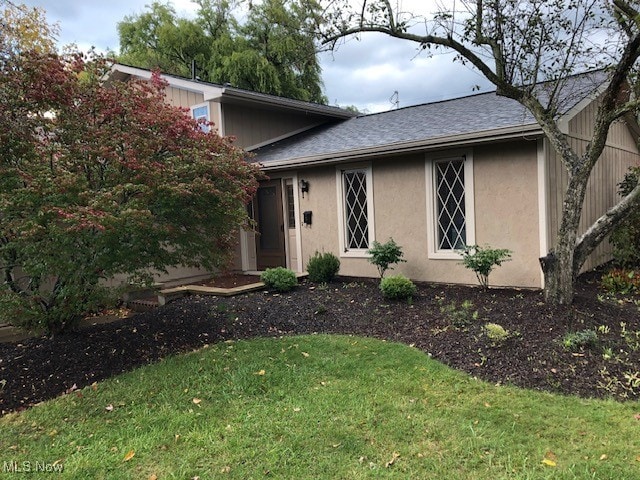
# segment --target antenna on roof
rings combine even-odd
[[[400,104],[399,99],[399,93],[396,89],[389,99],[390,103],[396,107],[393,108],[398,109]]]

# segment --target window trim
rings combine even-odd
[[[367,201],[368,239],[369,248],[375,239],[374,204],[373,176],[371,163],[364,164],[357,164],[341,165],[336,167],[336,173],[338,224],[338,228],[340,257],[365,258],[369,258],[372,256],[366,252],[368,249],[350,249],[346,247],[345,203],[343,176],[343,172],[358,171],[364,171],[366,176]]]
[[[204,118],[206,118],[207,122],[211,122],[211,111],[210,106],[208,101],[203,103],[190,106],[191,115],[192,119],[197,120],[204,117],[203,116],[195,117],[194,112],[197,109],[202,108],[206,108],[206,115]],[[209,133],[211,130],[211,126],[200,125],[201,130],[206,133]]]
[[[425,161],[427,216],[427,233],[428,259],[449,259],[458,260],[462,258],[459,250],[437,249],[437,243],[438,228],[437,224],[436,177],[435,169],[436,163],[458,160],[464,157],[464,180],[466,239],[466,245],[475,245],[475,220],[474,197],[473,152],[471,149],[463,151],[452,151],[445,154],[427,155]]]

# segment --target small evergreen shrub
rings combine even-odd
[[[507,249],[493,249],[488,246],[482,247],[476,245],[466,246],[462,251],[462,260],[461,264],[474,272],[481,286],[488,289],[489,284],[488,277],[492,270],[497,266],[499,266],[504,262],[509,260],[512,252]]]
[[[376,265],[381,279],[384,277],[384,273],[390,268],[390,265],[396,264],[402,262],[406,262],[406,260],[402,259],[403,256],[402,247],[396,244],[394,240],[391,237],[386,243],[382,244],[374,240],[371,248],[367,250],[367,253],[371,255],[369,262]]]
[[[602,276],[601,281],[601,287],[610,294],[628,294],[638,292],[640,292],[640,275],[637,271],[618,268],[614,268]]]
[[[570,332],[564,335],[562,342],[564,348],[570,351],[576,351],[581,349],[595,346],[598,340],[597,333],[593,330],[586,329],[576,332]]]
[[[413,297],[417,290],[415,284],[408,278],[402,275],[396,275],[381,279],[380,288],[385,298],[390,299],[409,299]]]
[[[291,290],[298,284],[296,274],[292,271],[283,267],[277,267],[275,268],[267,268],[261,275],[261,280],[268,288],[273,289],[279,292],[286,292]]]
[[[308,277],[311,282],[318,283],[327,283],[333,280],[340,268],[340,260],[333,254],[328,252],[326,253],[319,253],[317,250],[314,255],[309,260],[307,266]]]
[[[510,334],[505,328],[500,325],[496,323],[487,323],[484,327],[485,334],[492,342],[496,344],[504,342],[508,338]]]

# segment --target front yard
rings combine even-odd
[[[36,338],[16,343],[0,344],[0,411],[15,410],[152,362],[173,354],[230,339],[312,333],[352,334],[402,342],[413,346],[445,364],[490,382],[587,397],[613,397],[619,399],[638,399],[640,394],[640,306],[637,300],[606,298],[599,289],[597,275],[581,277],[575,304],[569,307],[553,308],[543,304],[541,292],[506,289],[483,290],[471,287],[432,285],[421,285],[412,303],[384,301],[375,280],[341,279],[327,286],[304,282],[292,293],[278,294],[263,291],[230,298],[190,297],[118,322],[96,326],[52,339]],[[488,322],[500,326],[487,328]]]
[[[0,449],[6,469],[65,468],[61,478],[257,478],[509,478],[634,478],[640,469],[640,381],[640,319],[638,300],[606,298],[599,292],[595,275],[582,277],[574,306],[554,309],[542,303],[541,292],[419,284],[417,296],[410,303],[385,301],[373,280],[343,279],[326,286],[304,282],[292,293],[258,292],[232,298],[190,297],[122,321],[100,325],[51,339],[37,338],[0,346],[0,405],[5,416],[0,419]],[[65,393],[54,401],[26,408]]]

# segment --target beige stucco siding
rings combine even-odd
[[[583,233],[598,218],[619,201],[617,184],[623,179],[629,168],[634,165],[640,165],[640,157],[632,135],[625,123],[621,121],[615,123],[611,128],[603,154],[592,171],[584,201],[579,233]],[[555,245],[556,240],[555,236],[560,224],[563,198],[568,179],[567,172],[559,158],[547,142],[545,142],[547,163],[546,167],[549,175],[549,217],[550,245]],[[570,123],[570,144],[578,154],[582,154],[585,150],[592,132],[592,118],[588,116],[594,114],[595,104],[592,104],[575,117]],[[606,238],[594,251],[586,261],[583,270],[591,269],[611,259],[611,246]]]
[[[222,108],[225,136],[236,136],[236,145],[246,149],[280,137],[289,133],[298,131],[321,122],[316,116],[262,109],[225,103]]]
[[[537,155],[535,142],[521,142],[474,149],[473,154],[476,243],[514,250],[513,260],[491,274],[491,283],[495,285],[511,285],[527,287],[540,287],[537,185]],[[375,239],[383,243],[391,237],[403,248],[407,262],[397,266],[392,273],[402,273],[415,280],[438,282],[476,284],[475,275],[460,265],[458,260],[429,258],[427,238],[427,196],[433,194],[427,186],[425,166],[426,154],[411,155],[376,159],[371,162],[374,200]],[[298,176],[310,182],[310,191],[300,201],[300,211],[313,210],[313,226],[302,228],[302,254],[305,267],[309,257],[317,250],[331,252],[341,257],[341,275],[375,277],[378,270],[365,259],[342,256],[339,250],[338,201],[335,166],[298,171]]]
[[[480,245],[489,245],[495,248],[507,248],[513,252],[511,261],[505,263],[490,275],[491,284],[536,287],[541,287],[541,273],[539,265],[540,247],[538,201],[537,145],[536,141],[523,141],[516,143],[507,143],[474,149],[474,174],[476,233],[476,243]]]

